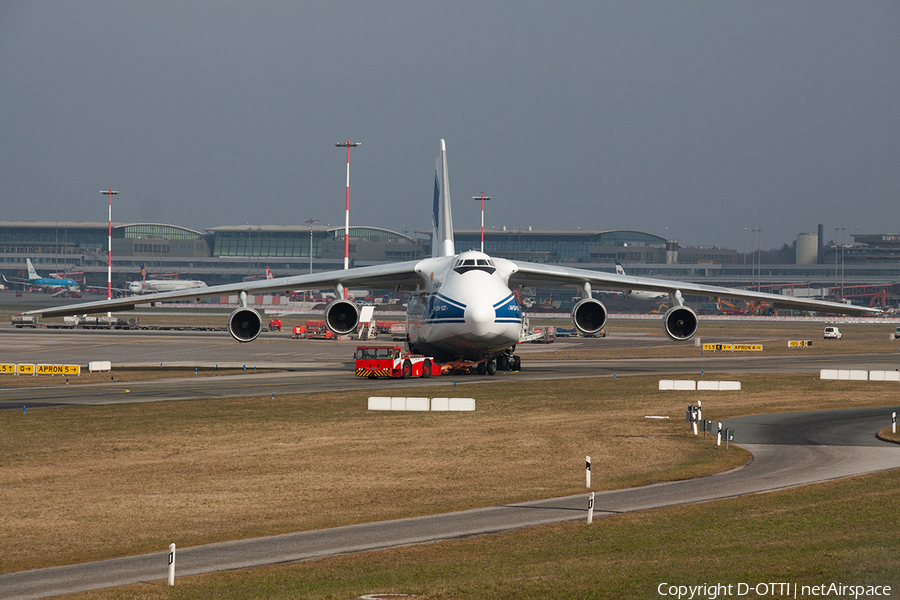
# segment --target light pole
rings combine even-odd
[[[309,273],[312,274],[313,264],[313,227],[314,223],[318,222],[318,219],[309,218],[305,222],[309,224],[310,229],[309,260]],[[304,299],[307,299],[307,290],[304,290]]]
[[[116,195],[120,192],[109,189],[106,191],[101,190],[99,193],[108,196],[109,207],[108,212],[108,220],[109,224],[108,233],[108,300],[111,300],[111,201],[112,195]],[[107,317],[111,317],[111,312],[107,312]]]
[[[743,257],[743,262],[745,266],[746,264],[746,238],[747,228],[745,227],[742,229],[744,230]]]
[[[345,222],[345,245],[344,268],[345,270],[349,268],[349,201],[350,179],[350,147],[357,147],[361,144],[357,142],[350,142],[349,139],[345,142],[340,142],[335,144],[336,147],[347,147],[346,189],[346,199]]]
[[[843,232],[846,228],[840,228],[836,226],[835,229],[835,238],[834,242],[835,258],[835,286],[838,287],[838,237],[837,232],[839,231]],[[843,282],[841,282],[840,295],[840,300],[843,301]],[[843,262],[843,249],[841,249],[841,259]]]
[[[755,237],[758,233],[759,245],[759,251],[754,253],[757,255],[754,259],[752,266],[752,269],[756,269],[758,264],[760,273],[761,271],[761,224],[758,229],[753,229],[751,230]],[[760,282],[757,278],[757,291],[760,291]]]
[[[474,200],[481,200],[481,245],[480,250],[483,254],[484,250],[484,202],[492,199],[484,195],[483,191],[480,196],[473,196]]]
[[[309,260],[309,271],[312,275],[313,250],[313,227],[314,223],[318,222],[318,219],[313,219],[311,218],[304,221],[309,224],[310,230],[310,237]]]

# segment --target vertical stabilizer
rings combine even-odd
[[[448,169],[447,164],[445,142],[442,138],[440,153],[436,161],[433,210],[432,257],[452,256],[456,255],[451,212]]]
[[[40,277],[37,273],[30,259],[26,258],[27,267],[28,279],[40,279]]]

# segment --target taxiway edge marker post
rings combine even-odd
[[[591,457],[586,455],[586,487],[589,488],[591,487]]]
[[[717,442],[717,446],[721,446],[722,436],[722,423],[718,421]]]
[[[168,586],[173,587],[175,578],[175,543],[171,543],[169,547],[168,562]]]
[[[892,433],[896,434],[896,415],[897,415],[896,411],[892,413]]]
[[[587,524],[591,524],[593,520],[594,504],[594,499],[595,493],[591,492],[589,496],[588,509]]]

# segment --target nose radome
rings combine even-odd
[[[469,304],[465,311],[465,319],[467,323],[471,328],[473,333],[480,336],[487,334],[494,321],[495,313],[493,305],[485,303]]]

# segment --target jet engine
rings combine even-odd
[[[340,299],[330,303],[325,310],[324,318],[327,328],[337,335],[346,335],[355,331],[359,323],[360,315],[360,310],[356,304],[347,300]]]
[[[582,334],[597,334],[602,330],[606,322],[608,313],[604,305],[598,300],[589,298],[585,298],[578,302],[573,309],[572,313],[572,317],[574,325]]]
[[[698,327],[699,321],[697,314],[691,309],[685,306],[676,306],[667,311],[663,319],[665,333],[674,340],[681,341],[690,339],[696,332]]]
[[[262,329],[262,320],[259,314],[256,310],[244,307],[236,310],[231,314],[228,320],[228,331],[234,339],[240,342],[249,342],[255,340],[259,335]]]

